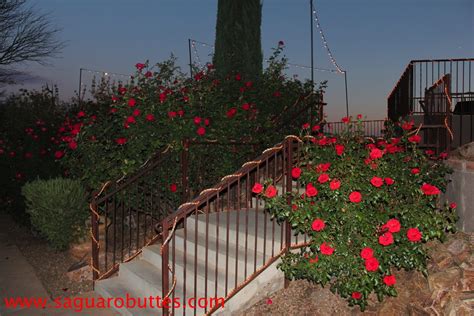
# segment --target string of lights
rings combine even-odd
[[[202,67],[202,64],[200,56],[197,47],[196,43],[197,44],[203,47],[208,47],[214,49],[214,46],[210,44],[191,39],[191,43],[193,51],[195,58],[194,58],[199,67]],[[328,72],[338,74],[342,74],[343,72],[336,70],[315,67],[314,70],[324,72]],[[311,69],[311,67],[309,66],[292,63],[287,63],[288,66],[297,68],[302,69]],[[266,59],[267,64],[271,60]]]
[[[191,43],[193,50],[193,51],[195,58],[194,58],[197,63],[199,68],[203,68],[200,57],[198,51],[196,47],[196,43],[198,43],[194,40],[192,40]]]
[[[127,77],[125,78],[131,79],[132,76],[123,74],[110,72],[106,71],[92,70],[93,69],[80,68],[81,71],[84,72],[98,74],[100,74],[104,76],[119,77]]]
[[[326,37],[320,24],[318,16],[316,10],[313,10],[313,14],[315,22],[316,22],[316,26],[320,34],[323,44],[323,45],[326,50],[330,60],[337,70],[341,74],[345,72],[337,63],[329,47]]]

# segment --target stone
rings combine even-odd
[[[430,290],[436,292],[442,290],[448,291],[454,288],[454,287],[459,280],[461,276],[461,270],[455,267],[449,269],[445,271],[438,272],[434,274],[428,276],[428,282]]]
[[[415,304],[411,304],[408,306],[408,310],[409,316],[430,316],[430,313],[428,312],[423,308],[422,307]]]
[[[458,150],[459,155],[465,159],[469,160],[470,159],[474,159],[474,142],[471,142],[460,147]]]
[[[448,252],[444,251],[440,251],[438,252],[434,252],[431,256],[432,260],[432,264],[431,268],[434,270],[439,271],[444,271],[448,268],[454,265],[454,259],[452,255]]]
[[[474,291],[474,268],[465,268],[467,269],[462,269],[462,281],[461,279],[462,289],[464,291]]]
[[[90,265],[87,265],[73,271],[67,272],[67,277],[73,282],[81,282],[87,280],[92,280],[92,269],[88,266]]]
[[[398,301],[400,300],[392,299],[386,299],[383,303],[383,304],[378,311],[377,315],[382,316],[396,316],[403,315],[407,314],[408,309],[405,303]]]
[[[82,243],[78,243],[72,244],[70,245],[69,252],[71,256],[72,257],[76,259],[81,260],[88,256],[91,252],[92,245],[90,240]]]

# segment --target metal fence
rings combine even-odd
[[[402,117],[408,117],[414,120],[417,125],[422,124],[422,146],[435,148],[439,151],[446,150],[448,151],[469,142],[474,141],[473,125],[474,107],[474,58],[457,59],[413,60],[408,64],[387,100],[389,119],[395,121]]]

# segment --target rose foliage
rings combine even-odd
[[[282,196],[265,195],[270,184],[263,186],[258,183],[253,189],[266,200],[266,209],[279,220],[288,220],[295,232],[308,235],[310,241],[308,245],[285,254],[279,267],[289,279],[305,279],[324,285],[329,284],[332,291],[347,299],[350,305],[359,305],[362,310],[366,308],[368,296],[375,292],[380,301],[385,296],[397,296],[397,285],[394,271],[398,269],[417,270],[427,273],[426,265],[427,255],[424,245],[430,239],[445,239],[445,233],[455,231],[455,204],[440,203],[439,194],[444,192],[447,184],[446,175],[450,170],[440,161],[446,156],[435,157],[431,151],[427,154],[419,150],[410,127],[404,130],[401,136],[391,138],[390,128],[383,139],[372,140],[363,137],[363,131],[356,129],[360,124],[347,121],[347,131],[336,137],[319,134],[304,145],[300,164],[293,169],[292,176],[298,184],[299,190]],[[411,172],[414,167],[420,170],[415,174]]]

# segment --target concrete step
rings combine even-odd
[[[229,242],[225,239],[212,238],[208,236],[208,241],[207,254],[208,262],[213,262],[214,265],[219,267],[228,277],[227,281],[229,286],[235,285],[235,274],[237,274],[237,283],[242,281],[262,265],[269,259],[271,254],[266,254],[264,258],[263,253],[256,251],[252,245],[248,244],[246,249],[242,243],[237,248],[236,244]],[[206,235],[201,233],[196,234],[187,231],[185,239],[184,233],[184,229],[180,229],[175,232],[175,248],[184,250],[185,240],[186,242],[186,251],[193,259],[195,252],[204,261],[206,257]],[[172,243],[170,243],[170,251],[172,251]],[[225,280],[219,280],[217,282],[225,282]],[[256,258],[256,265],[254,264]]]
[[[146,316],[161,315],[162,313],[160,309],[156,308],[142,308],[138,306],[144,306],[144,297],[140,294],[135,292],[130,288],[130,284],[118,277],[114,277],[108,279],[102,280],[95,283],[94,291],[104,298],[114,298],[117,305],[113,308],[122,315],[127,316],[142,315]],[[127,296],[130,298],[134,298],[137,305],[134,307],[126,308],[126,303],[120,308],[120,301],[116,298],[122,298],[124,302],[127,302]],[[128,305],[132,305],[131,301]],[[151,306],[148,303],[147,306]]]
[[[198,256],[196,265],[194,255],[185,254],[183,250],[179,248],[175,248],[174,253],[174,262],[173,259],[173,251],[170,243],[169,261],[174,271],[178,282],[184,282],[185,272],[186,270],[186,288],[190,289],[194,288],[194,275],[196,270],[196,284],[198,285],[197,292],[200,296],[225,296],[225,286],[223,280],[225,277],[225,270],[220,267],[215,267],[215,261],[208,260],[206,270],[206,263],[205,258]],[[143,249],[143,260],[145,260],[152,264],[160,270],[161,270],[162,258],[160,251],[161,245],[152,245]],[[229,271],[229,276],[234,276],[233,271]],[[207,290],[206,287],[206,279],[207,281]],[[180,285],[184,288],[184,284]],[[217,287],[217,295],[216,292],[216,285]],[[216,270],[217,272],[217,279],[216,276]]]
[[[282,243],[284,244],[284,237],[285,231],[282,225],[278,223],[276,219],[272,219],[271,215],[267,212],[263,210],[255,210],[251,209],[247,210],[242,209],[238,211],[225,212],[194,215],[188,217],[186,225],[189,234],[194,234],[196,230],[196,220],[197,222],[197,232],[205,235],[207,226],[207,232],[210,240],[214,240],[218,237],[219,240],[227,240],[227,223],[229,223],[229,243],[245,247],[245,242],[247,239],[247,247],[254,249],[256,248],[258,252],[274,255],[280,251]],[[297,241],[296,235],[292,232],[292,243]],[[302,235],[298,235],[298,242],[303,242],[304,236]],[[257,240],[255,245],[255,235]],[[219,230],[216,229],[219,225]],[[239,224],[237,228],[237,221]]]

